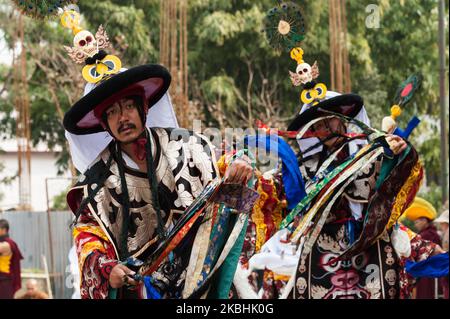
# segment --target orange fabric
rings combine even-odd
[[[9,274],[10,272],[10,267],[12,255],[2,256],[4,255],[0,256],[0,272],[3,273]]]

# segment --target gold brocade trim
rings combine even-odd
[[[417,183],[421,183],[423,179],[420,177],[422,170],[422,165],[419,160],[413,168],[410,175],[402,187],[398,194],[397,194],[389,221],[386,226],[386,229],[390,229],[396,222],[402,214],[405,208],[405,204],[408,197],[413,187]]]
[[[83,232],[90,233],[101,238],[103,240],[109,242],[109,240],[108,238],[103,231],[99,226],[78,226],[80,227],[75,227],[73,231],[73,236],[76,240],[76,238],[79,234]]]
[[[256,228],[256,235],[255,252],[259,252],[263,244],[266,242],[267,226],[264,220],[264,214],[262,210],[266,202],[270,197],[262,188],[263,180],[262,175],[259,180],[257,192],[261,195],[254,206],[251,218],[255,224]],[[277,229],[281,223],[282,219],[281,210],[281,201],[277,197],[276,189],[275,184],[273,180],[265,180],[264,178],[264,182],[272,186],[272,197],[277,201],[276,208],[271,213],[274,224]]]
[[[263,244],[264,244],[267,227],[264,222],[264,215],[262,211],[262,207],[263,207],[265,202],[269,196],[263,190],[261,184],[261,178],[258,184],[257,192],[261,195],[260,196],[255,205],[253,209],[251,218],[255,225],[256,229],[255,252],[259,252]]]
[[[410,229],[406,227],[405,231],[406,231],[410,240],[411,240],[417,236],[417,233],[414,232]]]
[[[276,281],[281,281],[288,282],[290,280],[291,276],[278,274],[274,273],[273,275],[273,279]]]
[[[94,242],[89,242],[84,244],[81,251],[79,255],[79,270],[81,275],[82,273],[84,263],[87,257],[92,253],[97,250],[103,253],[107,252],[103,245],[100,241],[92,241]]]
[[[228,167],[228,163],[226,157],[227,157],[226,155],[222,155],[218,161],[217,160],[217,164],[219,171],[219,172],[222,178],[225,174],[226,170]]]
[[[103,253],[107,252],[103,244],[98,240],[88,242],[82,245],[82,248],[78,258],[80,259],[78,265],[81,274],[82,272],[83,266],[86,259],[93,251],[97,250]],[[75,239],[82,233],[88,233],[98,237],[106,242],[110,242],[108,238],[103,231],[100,226],[80,226],[74,228],[73,233],[73,238]]]
[[[277,230],[278,230],[283,219],[282,214],[283,207],[282,200],[281,202],[277,195],[277,190],[275,185],[273,182],[272,186],[273,190],[272,189],[273,199],[274,197],[277,201],[276,209],[275,210],[272,214],[272,218]]]
[[[406,232],[409,238],[409,240],[411,240],[417,236],[417,233],[416,233],[409,228],[405,226],[400,223],[400,226],[402,230]]]

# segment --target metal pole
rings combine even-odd
[[[51,273],[55,273],[54,253],[53,248],[52,232],[50,210],[51,212],[48,186],[48,182],[49,178],[46,178],[45,181],[46,190],[47,210],[48,233],[49,242],[50,254],[51,269]]]
[[[45,255],[41,255],[42,260],[44,268],[44,269],[46,276],[46,281],[49,294],[49,299],[53,299],[53,293],[50,280],[50,274],[49,272],[47,263]]]
[[[445,46],[445,27],[444,22],[445,8],[445,4],[444,0],[439,0],[439,49],[440,71],[440,117],[441,139],[441,177],[442,199],[442,203],[446,202],[448,198],[448,146],[447,117],[447,115],[446,73]]]

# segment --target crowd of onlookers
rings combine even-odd
[[[443,206],[441,214],[439,216],[433,206],[427,201],[421,198],[416,198],[412,205],[406,210],[404,216],[408,219],[414,222],[413,230],[419,234],[422,238],[433,242],[442,247],[444,251],[448,252],[449,228],[449,221],[448,200]],[[418,299],[436,299],[442,297],[448,300],[448,276],[439,279],[433,278],[422,278],[418,279],[413,292],[413,298]]]

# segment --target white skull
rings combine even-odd
[[[296,69],[296,73],[300,76],[299,77],[302,84],[305,84],[312,81],[313,80],[312,73],[312,67],[307,63],[302,63],[298,65]]]
[[[73,42],[75,47],[82,51],[83,52],[90,57],[94,56],[98,52],[97,47],[97,42],[93,34],[90,32],[86,30],[82,30],[75,35]]]
[[[386,272],[385,277],[385,278],[389,285],[392,286],[395,284],[397,276],[395,270],[391,269],[390,269]]]
[[[393,250],[392,247],[388,246],[387,245],[384,249],[385,252],[389,254],[391,254]]]
[[[297,280],[296,285],[297,289],[299,293],[299,294],[303,294],[305,291],[307,287],[307,283],[305,279],[306,278],[300,277]]]
[[[395,288],[390,288],[388,291],[388,293],[391,299],[394,299],[395,296],[397,291],[396,290]]]
[[[388,257],[386,260],[386,264],[390,266],[391,266],[395,263],[395,259],[391,257]]]

